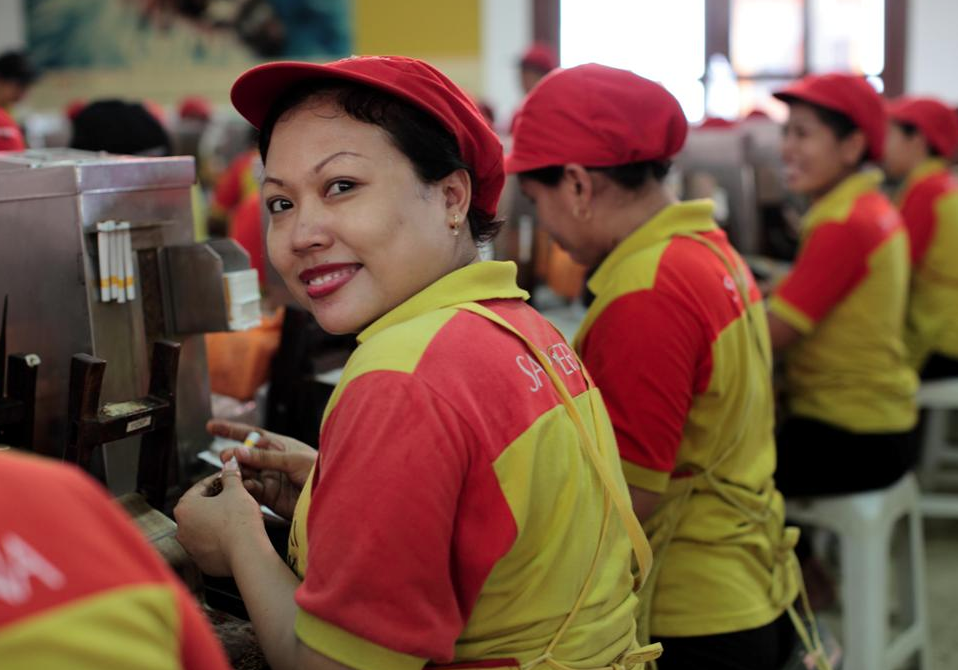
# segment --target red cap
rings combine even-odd
[[[520,60],[520,66],[526,67],[548,73],[558,67],[558,60],[554,48],[546,43],[536,42],[526,50]]]
[[[721,130],[733,129],[737,126],[737,122],[720,117],[706,116],[702,122],[698,127],[702,129]]]
[[[65,109],[65,114],[70,121],[73,121],[77,116],[87,105],[86,100],[80,99],[74,99],[69,102]]]
[[[179,105],[178,114],[179,118],[188,118],[203,121],[209,121],[213,115],[213,108],[210,102],[205,98],[201,96],[189,96],[182,99]]]
[[[258,129],[263,124],[274,102],[291,87],[304,81],[339,80],[354,82],[384,91],[425,111],[437,119],[456,139],[463,159],[472,169],[475,176],[471,204],[487,215],[495,215],[504,180],[501,142],[467,94],[433,66],[417,59],[395,56],[366,56],[349,58],[322,65],[303,62],[275,62],[252,68],[239,77],[232,87],[231,98],[236,110]]]
[[[832,73],[823,75],[808,75],[792,83],[784,89],[773,94],[775,97],[787,103],[798,101],[814,104],[846,115],[863,133],[866,139],[869,157],[875,161],[880,161],[883,154],[887,118],[883,99],[863,77],[857,75]]]
[[[958,148],[958,113],[938,100],[932,98],[900,97],[889,103],[888,108],[889,117],[894,121],[911,124],[918,129],[931,147],[944,157],[950,158]]]
[[[550,166],[578,163],[588,167],[606,167],[637,162],[668,159],[680,151],[687,137],[688,123],[679,103],[664,87],[631,72],[596,64],[586,64],[569,69],[556,71],[543,78],[529,94],[515,119],[512,151],[506,159],[507,173],[517,173]]]

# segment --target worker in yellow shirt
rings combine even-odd
[[[533,90],[518,113],[512,151],[506,160],[507,172],[518,174],[522,190],[535,204],[538,220],[575,261],[596,269],[588,284],[595,297],[574,342],[609,407],[635,513],[649,530],[657,568],[641,624],[664,648],[659,670],[695,668],[768,670],[781,667],[797,647],[791,607],[798,593],[798,566],[792,550],[798,531],[784,528],[784,503],[773,481],[775,458],[771,352],[762,299],[750,272],[714,220],[711,201],[679,202],[663,183],[672,157],[682,149],[687,133],[687,120],[677,100],[663,87],[627,71],[591,64],[550,74]]]
[[[915,401],[917,378],[907,362],[903,338],[910,269],[907,234],[898,212],[878,188],[884,175],[871,165],[882,160],[886,122],[883,100],[862,77],[842,74],[808,75],[775,95],[790,106],[782,144],[787,189],[811,199],[811,207],[804,216],[797,262],[769,300],[769,321],[773,349],[784,358],[788,414],[778,433],[779,465],[775,480],[785,496],[833,494],[883,488],[898,480],[917,460],[912,432],[917,420]]]
[[[598,391],[559,332],[526,303],[512,263],[480,262],[477,244],[496,234],[496,206],[504,183],[501,143],[468,97],[438,70],[419,60],[400,57],[356,57],[329,64],[277,63],[257,67],[240,77],[231,93],[237,109],[259,130],[265,170],[263,195],[270,217],[267,245],[270,259],[294,296],[331,333],[358,333],[358,343],[323,415],[318,455],[306,446],[231,451],[243,468],[267,471],[242,483],[236,461],[227,461],[221,494],[208,497],[206,480],[185,495],[176,508],[180,540],[205,572],[233,575],[272,669],[411,670],[425,667],[614,670],[640,668],[658,649],[640,650],[635,635],[632,551],[638,555],[639,584],[650,569],[650,549],[628,503],[628,491],[617,461],[612,426]],[[266,502],[292,521],[288,567],[270,546],[257,503]],[[286,487],[265,486],[279,470]]]
[[[902,97],[889,104],[890,121],[886,146],[885,167],[890,177],[904,181],[897,200],[910,240],[912,279],[906,323],[905,339],[911,363],[923,378],[958,377],[958,179],[950,172],[948,160],[958,150],[958,116],[953,109],[936,99]]]

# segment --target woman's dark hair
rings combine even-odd
[[[304,82],[287,90],[273,105],[260,130],[259,148],[264,164],[275,125],[285,114],[314,97],[326,95],[351,118],[383,128],[393,143],[411,162],[419,178],[426,183],[435,183],[459,169],[466,170],[474,189],[477,182],[472,168],[463,161],[456,138],[428,113],[394,96],[375,88],[350,82],[336,81]],[[470,206],[467,217],[473,239],[478,243],[485,242],[496,236],[503,222]]]
[[[159,121],[141,104],[115,100],[101,100],[89,104],[72,120],[71,148],[90,151],[104,151],[117,154],[168,156],[172,154],[172,143],[169,135]]]
[[[920,134],[920,132],[917,126],[911,123],[900,121],[894,121],[894,122],[905,136],[910,139]],[[929,143],[926,143],[928,154],[933,157],[942,157],[941,151],[939,151]]]
[[[601,173],[624,189],[636,191],[642,188],[650,179],[660,183],[670,171],[671,161],[644,161],[608,167],[590,167],[585,169],[591,172]],[[559,165],[541,168],[520,173],[520,177],[534,180],[548,186],[553,187],[559,183],[564,173],[564,166]]]

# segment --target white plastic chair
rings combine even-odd
[[[922,498],[922,510],[925,517],[958,518],[958,493],[941,493],[928,491],[940,486],[958,487],[958,445],[948,441],[948,423],[950,415],[958,409],[958,377],[924,382],[920,387],[917,398],[919,407],[926,411],[922,444],[922,454],[919,472],[924,491]]]
[[[915,476],[910,472],[892,486],[882,490],[839,496],[792,500],[788,502],[787,517],[794,522],[832,531],[839,536],[842,579],[844,670],[894,670],[917,654],[920,670],[929,669],[929,637],[926,599],[924,542],[919,490]],[[890,609],[888,584],[893,562],[896,566],[899,611],[904,628],[892,636],[889,624]],[[894,527],[900,519],[906,519],[908,540],[894,550],[892,544]]]

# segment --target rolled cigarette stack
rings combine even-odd
[[[113,221],[106,221],[96,223],[97,233],[97,244],[99,268],[99,279],[101,302],[109,302],[111,299],[111,265],[110,261],[111,237],[110,233],[113,229],[115,225]]]
[[[118,226],[123,254],[124,280],[123,284],[126,299],[130,301],[135,299],[134,271],[133,264],[131,225],[129,222],[121,222]]]

